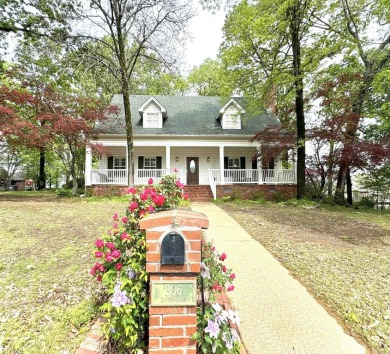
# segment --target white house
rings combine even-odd
[[[277,159],[266,166],[261,158],[253,159],[259,148],[258,143],[249,142],[255,133],[271,125],[279,125],[278,121],[270,112],[264,111],[259,114],[247,113],[242,99],[232,98],[224,101],[218,97],[182,96],[141,96],[131,96],[130,102],[133,132],[135,171],[135,185],[146,184],[151,176],[156,182],[165,175],[174,172],[186,186],[185,189],[195,196],[195,190],[203,190],[206,197],[220,197],[238,190],[245,195],[256,190],[265,194],[279,191],[294,195],[296,179],[295,164],[290,164],[290,168],[283,168],[282,162]],[[127,152],[126,135],[122,95],[115,95],[110,103],[119,107],[119,114],[108,119],[101,128],[102,132],[94,142],[102,144],[109,149],[111,155],[96,159],[91,154],[91,150],[87,149],[85,179],[87,188],[93,191],[112,190],[112,186],[127,186]]]

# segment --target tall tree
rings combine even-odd
[[[90,29],[89,32],[78,30],[78,39],[95,40],[103,50],[86,52],[90,59],[94,59],[96,64],[108,70],[119,84],[123,96],[128,157],[128,185],[134,185],[134,154],[132,124],[130,105],[131,84],[137,64],[144,58],[149,58],[159,61],[168,67],[174,65],[177,60],[176,56],[178,44],[183,38],[185,25],[192,16],[192,10],[190,6],[190,1],[166,0],[90,0],[90,7],[79,13],[79,17],[83,20],[83,29]],[[114,53],[108,56],[104,53]]]
[[[318,67],[320,60],[329,54],[329,40],[321,28],[321,24],[315,21],[314,14],[320,18],[324,10],[323,2],[315,0],[264,0],[262,1],[244,1],[237,5],[228,16],[224,28],[224,42],[221,47],[222,58],[230,73],[229,77],[233,82],[246,96],[261,99],[263,103],[270,103],[278,111],[278,104],[285,109],[286,103],[292,107],[294,112],[297,152],[297,198],[302,198],[304,194],[305,180],[305,142],[306,144],[304,98],[305,79]]]
[[[353,103],[353,113],[357,115],[360,119],[368,115],[368,103],[372,89],[372,85],[376,75],[380,74],[382,70],[387,69],[390,63],[390,7],[387,0],[370,1],[370,0],[353,1],[347,0],[334,0],[333,5],[334,11],[328,23],[322,18],[324,26],[328,26],[330,32],[335,33],[344,47],[344,51],[349,55],[353,55],[359,60],[358,65],[361,66],[361,80],[358,86],[359,93]],[[352,193],[350,173],[350,166],[346,163],[340,167],[335,198],[338,203],[344,203],[344,187],[348,184],[347,193],[347,203],[352,204]],[[350,127],[348,134],[352,136],[357,135],[358,123]],[[347,152],[349,147],[345,146],[345,152]]]

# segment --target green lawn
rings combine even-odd
[[[286,204],[239,202],[222,203],[219,205],[235,218],[252,236],[266,247],[334,316],[338,318],[345,329],[359,339],[374,352],[390,354],[390,213],[358,210],[338,207],[321,207],[310,204],[297,206]]]
[[[91,320],[97,316],[95,306],[98,289],[96,282],[88,275],[93,261],[91,254],[94,240],[99,237],[100,231],[111,226],[113,212],[123,213],[125,209],[126,203],[125,199],[87,199],[58,197],[52,193],[30,192],[0,192],[0,242],[2,246],[0,253],[0,352],[11,353],[73,353],[85,336],[90,327]]]

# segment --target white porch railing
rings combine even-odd
[[[223,183],[228,184],[273,184],[281,184],[296,183],[295,172],[294,170],[290,170],[284,169],[283,170],[267,169],[260,170],[254,169],[224,169],[223,172]],[[210,170],[210,175],[209,179],[214,181],[217,184],[221,184],[221,170],[217,169]]]
[[[91,185],[128,185],[127,173],[127,169],[92,169],[91,172]],[[183,181],[182,176],[182,169],[169,170],[165,169],[135,169],[134,174],[134,181],[135,185],[143,185],[148,184],[149,179],[152,178],[154,183],[159,183],[163,177],[174,172],[180,180]]]
[[[212,170],[209,170],[209,184],[213,195],[214,201],[216,198],[216,182],[214,178],[213,177]]]

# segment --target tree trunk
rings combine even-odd
[[[353,201],[352,186],[352,182],[351,178],[350,169],[349,170],[348,168],[346,177],[347,195],[347,204],[351,206],[353,205]]]
[[[300,31],[300,20],[297,7],[299,6],[297,5],[290,8],[290,31],[292,42],[293,60],[293,64],[295,84],[295,93],[296,95],[295,100],[296,108],[295,106],[297,131],[297,199],[301,199],[304,197],[305,189],[305,128],[304,105],[303,79],[301,69],[301,54]]]
[[[40,147],[39,169],[38,184],[37,189],[40,190],[44,189],[46,188],[46,184],[45,165],[45,149]]]
[[[334,149],[334,141],[332,140],[330,141],[329,160],[327,178],[327,193],[328,197],[331,197],[333,193],[333,178],[334,174],[333,169]]]
[[[347,167],[343,164],[342,164],[339,171],[334,199],[335,203],[340,205],[344,204],[344,199],[345,201],[344,195],[345,185],[346,179]]]

